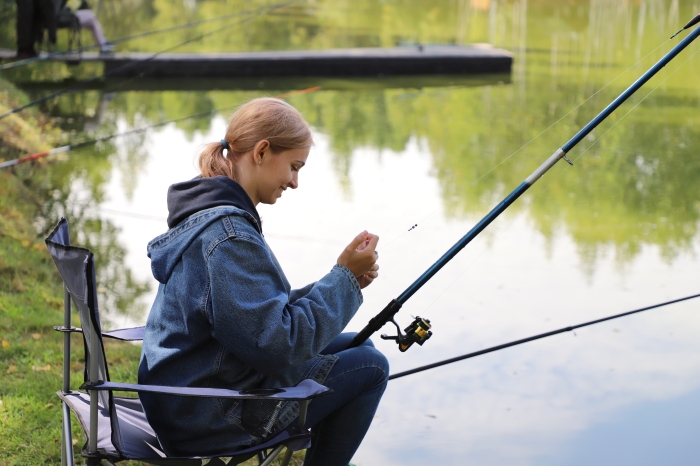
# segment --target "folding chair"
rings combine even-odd
[[[57,29],[63,29],[67,30],[68,36],[68,50],[77,52],[79,57],[80,56],[82,44],[81,41],[81,26],[78,18],[69,8],[63,8],[58,12],[57,19]]]
[[[68,222],[63,217],[45,242],[64,282],[64,324],[54,328],[64,334],[64,359],[63,388],[56,393],[62,401],[62,465],[74,465],[70,412],[76,415],[86,437],[81,453],[89,466],[103,462],[111,464],[124,460],[136,460],[151,464],[176,466],[235,465],[257,455],[261,466],[267,466],[287,447],[282,463],[287,466],[293,451],[310,447],[310,432],[303,428],[308,404],[311,399],[330,393],[330,389],[310,380],[304,380],[295,387],[280,389],[265,389],[241,391],[222,389],[156,386],[110,382],[102,338],[107,337],[122,340],[142,340],[144,327],[102,333],[97,302],[94,257],[91,250],[70,245]],[[197,457],[170,457],[164,453],[155,433],[148,423],[138,398],[119,397],[112,395],[114,391],[147,392],[184,396],[231,398],[241,399],[255,407],[285,400],[294,400],[300,402],[300,414],[297,425],[289,428],[257,446],[214,456],[203,452]],[[70,334],[74,332],[81,332],[84,340],[85,353],[85,379],[81,388],[87,392],[70,390]],[[71,300],[79,315],[82,329],[71,326]]]
[[[63,29],[67,30],[68,37],[67,44],[67,51],[65,57],[67,65],[76,65],[80,64],[82,56],[81,26],[78,18],[70,9],[62,8],[57,15],[56,26],[58,30]]]

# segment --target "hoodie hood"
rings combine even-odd
[[[215,207],[226,206],[233,206],[250,213],[257,222],[256,229],[262,233],[259,215],[252,201],[246,192],[236,181],[224,176],[204,178],[197,176],[191,180],[171,185],[168,190],[167,199],[169,214],[167,219],[168,227],[172,229],[186,218],[200,211]]]
[[[203,230],[223,216],[234,214],[245,218],[261,235],[260,217],[251,199],[239,184],[227,177],[221,176],[209,178],[198,177],[191,180],[170,186],[167,200],[169,211],[167,222],[171,230],[153,239],[148,245],[148,256],[151,260],[151,268],[154,276],[160,283],[166,283],[172,272],[189,246]]]

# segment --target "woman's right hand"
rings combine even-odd
[[[379,237],[365,231],[356,236],[338,257],[337,263],[348,268],[358,280],[370,272],[376,277],[378,266],[374,267],[379,255],[375,252]]]

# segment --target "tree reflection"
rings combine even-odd
[[[668,47],[658,47],[695,11],[676,0],[612,1],[586,0],[469,0],[440,3],[419,0],[407,5],[396,1],[342,3],[319,0],[286,8],[187,46],[189,51],[288,49],[395,45],[401,41],[444,44],[488,42],[514,50],[515,66],[512,78],[475,83],[405,83],[402,89],[384,89],[360,80],[344,83],[346,90],[325,91],[290,98],[316,129],[328,135],[336,174],[347,195],[351,195],[350,175],[355,151],[361,147],[401,152],[414,140],[430,153],[447,215],[455,217],[481,217],[651,65]],[[526,212],[539,231],[552,242],[556,232],[564,230],[575,239],[583,259],[590,265],[611,248],[622,263],[629,261],[647,244],[656,245],[668,260],[691,248],[698,231],[698,161],[693,152],[700,142],[697,84],[700,67],[697,57],[680,67],[691,55],[689,51],[606,121],[570,155],[578,157],[575,168],[558,167],[505,214]],[[73,152],[68,159],[29,181],[47,201],[41,207],[45,231],[59,215],[67,215],[105,266],[105,290],[113,296],[105,300],[122,311],[130,307],[143,290],[119,264],[124,252],[116,244],[117,227],[98,219],[97,210],[104,197],[103,189],[115,166],[120,172],[128,197],[149,154],[145,150],[148,132]],[[44,108],[59,121],[68,143],[118,133],[173,119],[234,105],[261,95],[263,91],[126,92],[127,83],[105,83],[105,92],[96,90],[64,95]],[[239,0],[166,4],[156,0],[107,3],[102,13],[109,37],[119,37],[183,23],[185,18],[203,19],[260,6]],[[193,29],[183,29],[124,43],[121,50],[159,51],[219,26],[211,22]],[[31,73],[9,72],[10,79],[44,81],[99,74],[92,64],[68,70],[64,65],[47,63],[31,68]],[[189,139],[210,129],[211,117],[176,122]],[[7,43],[12,37],[3,33],[0,42]],[[219,113],[228,118],[231,108]]]

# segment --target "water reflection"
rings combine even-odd
[[[358,330],[391,299],[396,297],[481,217],[673,45],[666,40],[700,5],[676,0],[607,1],[467,0],[450,3],[334,2],[316,0],[191,48],[196,50],[319,48],[371,45],[394,46],[397,42],[464,43],[487,41],[515,51],[513,76],[478,82],[440,77],[431,79],[324,81],[322,91],[289,99],[311,121],[318,144],[301,176],[301,187],[272,208],[262,208],[267,236],[294,285],[300,287],[325,273],[349,238],[364,227],[381,234],[382,278],[366,291],[365,304],[348,328]],[[399,354],[392,343],[376,339],[396,372],[518,338],[697,292],[698,242],[700,121],[698,117],[700,61],[694,44],[572,152],[576,165],[556,167],[411,299],[398,319],[406,324],[415,313],[431,319],[436,335],[423,347]],[[631,442],[642,443],[648,453],[634,464],[658,464],[660,456],[675,464],[695,464],[697,451],[690,442],[667,443],[665,431],[685,440],[685,423],[662,421],[685,419],[677,406],[695,407],[700,381],[697,305],[692,302],[579,331],[392,382],[368,437],[354,462],[361,464],[535,464],[622,463]],[[62,213],[71,216],[78,242],[94,247],[107,290],[103,308],[124,310],[148,306],[153,294],[145,243],[164,230],[166,186],[196,175],[193,163],[198,144],[221,139],[228,110],[212,118],[195,119],[77,151],[46,168],[47,180],[36,190],[45,202],[37,216],[44,231]],[[228,83],[195,85],[185,82],[122,82],[62,98],[48,106],[72,142],[234,105],[252,97],[318,83],[268,81]],[[131,2],[109,7],[134,15],[133,25],[112,24],[114,36],[181,22],[185,4],[159,10],[157,3]],[[154,37],[133,44],[134,49],[155,51],[183,40],[184,30],[163,41]],[[30,79],[44,82],[65,77],[68,72],[53,65],[34,68]],[[217,8],[241,8],[242,2],[194,5],[194,17],[212,16]],[[667,456],[669,448],[681,448],[681,455]],[[279,34],[263,34],[280,24]]]

